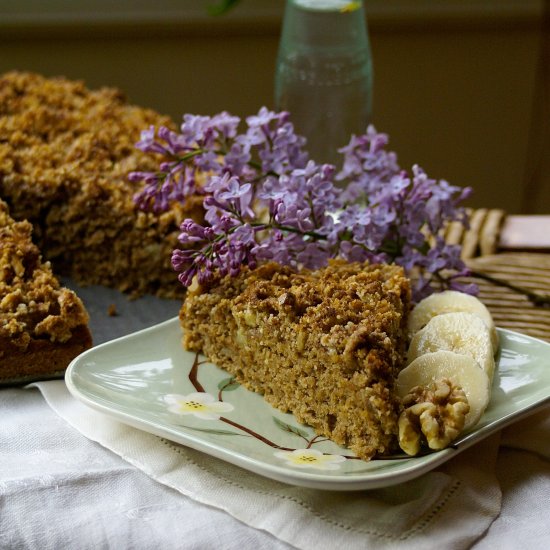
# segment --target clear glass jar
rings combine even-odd
[[[337,150],[348,143],[351,135],[364,133],[370,120],[372,101],[372,64],[365,12],[362,1],[351,2],[344,0],[287,0],[278,55],[275,82],[275,109],[289,111],[297,132],[307,137],[310,156],[318,162],[340,163],[340,155]]]

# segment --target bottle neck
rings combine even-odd
[[[339,0],[288,0],[287,3],[291,3],[298,7],[315,11],[326,11],[349,12],[362,7],[363,3],[362,1]]]
[[[365,11],[362,1],[351,2],[347,0],[287,0],[283,23],[280,47],[282,51],[289,51],[296,55],[320,54],[324,51],[333,53],[340,51],[349,54],[368,49],[368,38]]]

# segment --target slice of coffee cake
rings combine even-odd
[[[203,288],[190,288],[181,310],[180,317],[184,333],[184,345],[188,350],[201,351],[213,362],[233,375],[250,390],[261,393],[270,404],[284,411],[291,411],[298,420],[311,426],[319,433],[350,449],[365,460],[388,453],[397,447],[396,439],[399,404],[393,392],[395,378],[402,365],[406,340],[406,327],[410,301],[409,281],[399,266],[373,265],[332,261],[326,269],[296,272],[271,262],[253,270],[244,269],[237,278],[226,277]]]
[[[91,336],[87,325],[88,316],[79,298],[71,291],[62,287],[52,273],[49,263],[43,263],[38,249],[31,241],[32,226],[27,221],[15,222],[9,215],[7,205],[0,199],[0,385],[19,383],[61,376],[70,361],[77,355],[92,345]]]

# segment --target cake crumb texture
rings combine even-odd
[[[189,289],[179,316],[184,331],[183,344],[186,349],[204,353],[208,359],[233,375],[248,389],[262,394],[269,403],[283,411],[293,413],[298,420],[311,426],[320,434],[350,449],[363,459],[390,453],[397,448],[397,422],[400,404],[393,391],[394,381],[403,364],[406,340],[406,325],[410,303],[410,285],[401,268],[396,266],[362,264],[333,260],[326,269],[297,272],[269,262],[253,270],[246,268],[235,278],[225,277],[207,285]]]
[[[142,186],[127,179],[131,171],[154,171],[158,169],[158,159],[135,148],[141,131],[153,126],[175,127],[170,119],[153,111],[128,104],[122,92],[109,88],[90,91],[82,82],[58,78],[47,78],[31,73],[10,72],[0,77],[0,197],[8,203],[14,220],[29,220],[34,225],[34,238],[45,258],[52,261],[57,273],[70,276],[80,284],[95,284],[109,286],[134,295],[153,294],[169,297],[182,296],[182,290],[170,265],[171,250],[176,247],[179,224],[188,217],[199,220],[203,213],[201,196],[190,197],[184,206],[174,204],[168,212],[159,215],[138,211],[132,199]]]
[[[52,272],[49,262],[43,262],[38,248],[31,242],[32,226],[28,221],[16,222],[10,217],[6,203],[0,199],[0,384],[17,381],[23,382],[38,378],[42,379],[61,375],[71,360],[77,355],[91,346],[92,342],[88,326],[88,315],[81,301],[73,291],[62,287]]]

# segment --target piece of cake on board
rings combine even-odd
[[[73,291],[62,287],[52,272],[49,262],[43,262],[38,248],[31,242],[32,226],[27,221],[16,222],[10,217],[6,203],[0,200],[0,385],[22,383],[33,380],[60,377],[72,359],[93,345],[88,325],[88,315],[82,303]]]

